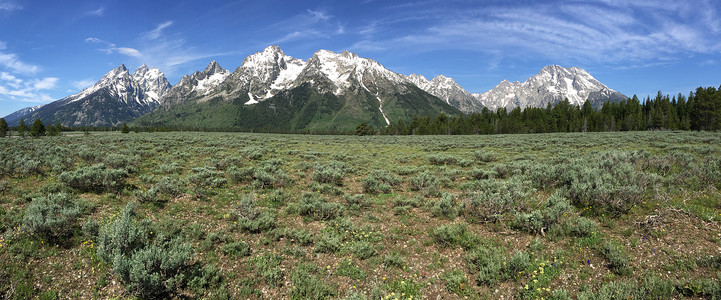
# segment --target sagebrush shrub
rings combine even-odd
[[[73,188],[86,192],[118,192],[123,186],[123,180],[128,177],[128,173],[126,170],[118,169],[111,169],[103,164],[97,164],[92,166],[82,167],[73,171],[62,172],[59,177],[60,181]]]
[[[440,183],[436,175],[428,171],[423,172],[410,178],[409,181],[409,187],[411,191],[423,191],[425,195],[437,195]]]
[[[491,162],[495,160],[496,160],[496,156],[494,152],[490,151],[475,151],[473,154],[475,159],[480,162],[486,162],[484,163]]]
[[[135,220],[135,212],[137,205],[133,203],[128,203],[119,218],[101,227],[98,234],[98,244],[97,253],[98,257],[111,264],[114,272],[121,278],[126,288],[131,294],[146,298],[158,298],[181,289],[185,284],[187,279],[185,274],[189,267],[192,253],[192,248],[178,239],[167,239],[162,234],[158,234],[153,238],[149,238],[145,228]]]
[[[309,217],[315,220],[330,220],[342,215],[344,208],[341,204],[328,202],[320,195],[316,193],[308,192],[302,195],[301,198],[296,205],[296,212],[300,215]]]
[[[516,212],[514,227],[532,233],[543,233],[548,230],[551,226],[561,223],[563,218],[565,217],[573,211],[573,209],[569,201],[558,193],[555,193],[549,197],[542,208],[538,210],[534,210],[530,213]]]
[[[256,269],[256,274],[261,278],[263,278],[266,283],[273,287],[281,285],[284,275],[280,265],[283,259],[281,255],[269,253],[262,255],[258,256],[253,259],[253,262]]]
[[[45,197],[34,198],[27,207],[22,223],[22,229],[27,232],[37,234],[45,238],[56,241],[69,235],[78,227],[78,219],[83,213],[83,208],[79,201],[64,193],[52,194]]]
[[[244,195],[237,203],[235,213],[237,217],[236,223],[241,230],[253,233],[257,233],[269,230],[275,227],[275,214],[271,211],[267,209],[258,209],[254,195]]]
[[[600,247],[599,251],[602,255],[608,262],[609,268],[615,273],[621,275],[631,274],[630,263],[630,259],[621,245],[610,241],[608,241]]]
[[[592,233],[597,231],[597,227],[596,223],[592,220],[582,216],[579,217],[568,223],[569,230],[571,234],[577,237],[586,237],[591,235]]]
[[[359,258],[359,259],[363,260],[367,259],[376,255],[377,253],[373,244],[367,241],[357,241],[351,245],[351,250],[355,257]]]
[[[460,296],[469,296],[473,294],[473,290],[471,289],[466,275],[463,271],[458,270],[443,273],[439,278],[444,281],[446,285],[446,290],[450,293],[456,294]]]
[[[505,254],[502,248],[489,244],[477,247],[468,252],[464,258],[469,270],[472,274],[476,274],[476,282],[479,284],[492,286],[505,279],[504,274],[504,268]]]
[[[450,165],[457,164],[459,160],[456,157],[444,154],[432,154],[434,155],[429,155],[428,158],[429,162],[434,165]]]
[[[322,253],[332,253],[330,254],[336,253],[340,250],[342,242],[342,238],[337,234],[333,232],[323,232],[320,236],[318,241],[315,244],[315,252]]]
[[[315,300],[328,299],[333,297],[337,294],[335,286],[330,286],[326,284],[324,279],[325,275],[319,267],[310,263],[303,263],[293,270],[290,276],[293,286],[291,290],[290,298],[294,300],[300,300],[311,299]]]
[[[479,241],[479,237],[471,232],[469,232],[465,224],[458,223],[456,224],[439,226],[433,230],[430,234],[434,241],[442,247],[457,247],[459,246],[467,250],[476,246]]]
[[[343,185],[343,180],[345,176],[351,169],[347,164],[342,162],[336,161],[330,161],[324,164],[316,163],[314,166],[314,171],[312,177],[314,181],[321,183],[331,183],[339,186]]]
[[[448,193],[443,193],[440,200],[435,202],[431,210],[431,214],[435,217],[443,217],[451,220],[455,218],[461,208],[459,203],[454,198],[452,194]]]
[[[207,189],[220,187],[226,184],[228,180],[224,176],[222,171],[218,171],[212,168],[208,167],[196,167],[192,168],[190,173],[187,177],[188,182],[190,183],[193,190],[197,193],[204,193]]]
[[[468,219],[473,222],[496,222],[500,220],[507,214],[508,214],[532,193],[529,182],[519,180],[515,178],[507,181],[491,179],[478,181],[474,185],[472,195],[469,204],[464,211]]]
[[[245,242],[241,241],[239,242],[235,242],[229,243],[224,245],[221,249],[223,253],[231,257],[239,257],[246,256],[250,255],[250,248],[248,244]]]

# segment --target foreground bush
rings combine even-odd
[[[328,202],[321,196],[319,194],[307,192],[303,194],[296,206],[296,212],[302,216],[306,216],[318,221],[323,220],[330,220],[342,215],[344,208],[341,204]]]
[[[337,161],[331,161],[324,164],[316,163],[314,166],[314,172],[312,176],[313,180],[319,183],[331,183],[339,186],[343,185],[343,179],[346,174],[351,171],[351,168],[345,163]]]
[[[324,282],[325,275],[319,267],[310,263],[304,263],[299,266],[291,273],[290,277],[293,287],[291,290],[291,299],[327,299],[336,296],[336,287],[329,286]]]
[[[560,195],[559,193],[555,193],[549,197],[542,208],[528,213],[515,213],[516,220],[514,224],[515,228],[526,231],[530,233],[540,233],[544,234],[550,227],[561,222],[563,218],[572,212],[573,208],[568,200]]]
[[[22,229],[32,234],[37,234],[47,239],[56,241],[71,234],[78,226],[78,219],[83,213],[83,208],[78,200],[73,199],[70,195],[63,193],[51,194],[45,197],[34,198],[28,206],[23,221]]]
[[[532,191],[529,187],[530,183],[515,179],[504,181],[492,179],[478,181],[472,185],[473,193],[470,202],[465,211],[466,217],[472,222],[497,222],[502,219],[504,215],[511,213],[514,208],[518,206],[520,202],[524,200],[531,195]]]
[[[238,203],[235,212],[237,219],[236,223],[242,231],[246,231],[252,233],[257,233],[263,231],[269,230],[275,227],[275,215],[270,210],[266,209],[261,210],[257,206],[255,198],[253,195],[244,195]]]
[[[60,181],[71,187],[84,192],[119,192],[123,185],[123,179],[128,178],[128,173],[126,170],[118,169],[109,169],[105,164],[97,164],[90,166],[81,168],[77,170],[64,172],[59,176]]]
[[[129,203],[122,212],[120,218],[111,222],[100,228],[98,236],[98,257],[111,264],[114,273],[119,275],[129,293],[145,298],[160,298],[177,291],[186,284],[186,273],[189,269],[192,252],[190,245],[182,243],[179,239],[169,239],[160,234],[153,238],[145,230],[135,219],[136,204]]]

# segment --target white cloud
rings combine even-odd
[[[557,1],[525,5],[494,5],[480,9],[460,9],[444,11],[442,15],[453,15],[453,18],[438,18],[436,14],[424,14],[415,12],[419,17],[405,19],[407,12],[398,10],[384,19],[372,20],[358,31],[362,38],[350,48],[382,51],[387,48],[403,49],[409,52],[423,52],[452,49],[483,52],[490,55],[497,53],[515,57],[540,56],[564,63],[600,62],[618,64],[643,64],[676,60],[681,56],[697,54],[718,54],[721,50],[721,16],[712,1],[630,0],[589,0],[570,3]],[[400,25],[408,28],[403,35],[394,34],[398,22],[406,22]]]
[[[311,20],[315,22],[322,21],[327,21],[331,19],[333,17],[322,11],[308,9],[307,11],[309,15]]]
[[[91,86],[97,81],[89,78],[87,79],[85,79],[71,82],[72,86],[76,88],[77,91],[82,90]]]
[[[162,34],[164,29],[172,25],[173,23],[172,21],[168,21],[158,25],[156,28],[150,31],[143,34],[144,38],[148,39],[149,40],[154,40],[160,38]]]
[[[133,57],[138,58],[142,57],[142,53],[138,50],[133,48],[125,47],[119,47],[115,44],[98,38],[93,37],[89,37],[85,39],[86,42],[104,45],[105,47],[98,49],[98,50],[107,54],[117,53]]]
[[[12,1],[0,0],[0,11],[12,11],[22,9],[22,6],[19,5],[14,2],[16,1]]]
[[[212,53],[199,51],[196,47],[188,46],[183,38],[179,38],[177,34],[164,34],[167,28],[173,24],[172,20],[156,26],[153,30],[139,34],[139,44],[133,47],[119,46],[115,43],[107,41],[94,37],[87,37],[85,42],[104,45],[100,50],[108,54],[121,54],[129,57],[140,63],[144,63],[150,66],[157,67],[167,75],[173,74],[178,66],[195,60],[219,56],[229,54],[227,53]]]
[[[30,64],[23,62],[14,54],[10,53],[6,53],[0,52],[0,66],[10,69],[15,72],[25,74],[32,74],[37,73],[40,69],[40,67]]]
[[[93,37],[89,37],[85,39],[85,42],[93,43],[98,44],[105,45],[105,47],[103,48],[98,49],[99,51],[104,52],[107,54],[111,54],[117,49],[115,44],[108,42],[98,38]]]
[[[37,103],[50,101],[54,99],[46,93],[40,92],[43,90],[49,90],[55,88],[59,79],[54,77],[48,77],[40,79],[36,79],[28,81],[19,79],[12,75],[2,72],[0,75],[0,95],[10,98],[10,99],[25,102],[32,102]],[[3,85],[7,83],[7,86]]]
[[[117,48],[118,53],[129,56],[134,57],[142,57],[142,56],[141,52],[136,49],[124,47],[121,47]]]
[[[0,81],[3,81],[15,88],[19,88],[23,80],[18,78],[13,75],[6,72],[0,72]]]
[[[34,80],[32,84],[32,90],[44,90],[53,89],[56,85],[59,79],[60,78],[51,77],[47,77],[42,79]]]
[[[90,16],[97,16],[99,17],[104,15],[105,9],[104,7],[100,7],[100,8],[94,10],[88,11],[85,14],[85,15]]]

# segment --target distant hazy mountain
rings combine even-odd
[[[580,106],[584,104],[586,100],[591,101],[594,108],[599,109],[605,101],[619,102],[628,98],[626,96],[609,88],[582,69],[573,67],[565,68],[556,65],[552,65],[543,68],[539,73],[522,82],[511,82],[504,80],[490,91],[480,94],[472,94],[487,108],[494,110],[503,106],[509,110],[518,107],[545,107],[550,103],[554,105],[566,98],[571,104]]]
[[[470,113],[480,111],[483,107],[482,103],[471,94],[460,86],[451,78],[441,75],[438,76],[429,81],[424,76],[416,74],[411,74],[407,78],[423,90],[431,94],[440,98],[465,113]]]

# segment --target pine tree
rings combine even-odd
[[[21,118],[17,127],[18,135],[21,137],[25,137],[25,133],[28,129],[28,128],[23,118]]]
[[[56,126],[50,125],[49,124],[46,128],[46,132],[47,136],[58,136],[59,134],[59,132]]]
[[[373,135],[376,133],[374,129],[366,122],[363,122],[356,126],[355,134],[359,136],[369,135]]]
[[[31,136],[36,137],[42,136],[45,135],[45,127],[43,123],[39,119],[35,119],[35,120],[32,127],[30,132]]]
[[[121,130],[121,132],[125,134],[128,133],[129,133],[129,129],[126,123],[123,123]]]
[[[4,118],[0,118],[0,137],[6,137],[8,130],[8,125],[5,119]]]
[[[62,131],[64,131],[64,127],[63,126],[60,122],[61,121],[57,121],[55,125],[55,127],[58,133],[58,135],[61,135]]]

